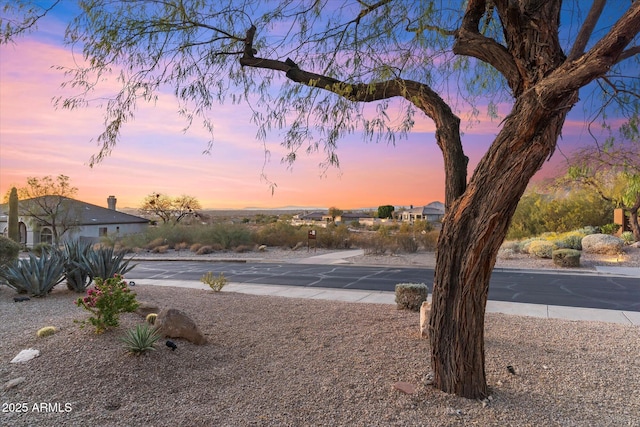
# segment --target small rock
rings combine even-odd
[[[516,374],[516,372],[513,366],[509,365],[507,367],[508,372],[514,375]]]
[[[20,377],[11,380],[4,384],[3,388],[4,390],[8,390],[16,386],[25,381],[25,377]]]
[[[13,358],[10,363],[21,363],[26,362],[40,355],[40,351],[35,349],[26,349],[19,352],[18,355]]]
[[[265,252],[267,250],[267,246],[265,245],[261,245],[258,247],[258,251],[263,252]]]
[[[403,381],[394,383],[393,388],[402,392],[406,394],[411,394],[415,393],[416,390],[415,386],[407,382],[401,382]]]
[[[26,297],[15,297],[13,298],[14,302],[20,302],[29,301],[30,299],[31,298],[24,296]]]

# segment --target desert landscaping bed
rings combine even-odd
[[[88,315],[73,304],[76,295],[59,286],[48,297],[15,304],[11,290],[0,289],[0,326],[3,340],[0,349],[0,385],[22,377],[24,381],[2,392],[3,411],[0,424],[15,426],[93,425],[110,426],[150,425],[159,426],[194,425],[247,426],[315,425],[446,426],[466,425],[527,426],[640,426],[640,328],[593,322],[576,322],[490,314],[486,318],[486,371],[492,397],[483,403],[441,393],[428,385],[429,361],[429,340],[419,338],[418,313],[398,310],[393,306],[296,299],[137,285],[138,299],[164,307],[175,307],[191,315],[210,342],[200,347],[178,339],[175,352],[158,342],[156,351],[138,357],[127,354],[119,339],[125,330],[143,321],[141,316],[131,313],[122,315],[120,327],[99,336],[73,322]],[[42,355],[21,365],[8,363],[21,349],[37,348]],[[36,339],[35,331],[50,324],[60,329],[55,335]],[[406,394],[393,386],[401,381],[415,386],[414,394]],[[26,403],[27,412],[9,411],[10,405]],[[33,409],[43,402],[56,411],[40,412]],[[507,371],[507,365],[515,367],[515,376]]]

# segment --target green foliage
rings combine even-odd
[[[506,238],[510,241],[539,235],[545,232],[566,232],[579,229],[588,225],[601,226],[611,221],[614,206],[600,197],[595,191],[586,189],[576,191],[541,194],[529,189],[521,199],[512,220],[510,228]]]
[[[20,246],[17,242],[2,235],[0,235],[0,270],[5,265],[9,264],[18,259],[20,250]]]
[[[600,227],[602,233],[605,234],[613,235],[617,232],[621,225],[619,224],[611,223],[607,223],[609,224],[605,224]]]
[[[350,234],[346,224],[335,225],[330,224],[324,229],[317,232],[317,241],[319,246],[330,249],[347,249],[351,247]]]
[[[581,252],[577,250],[571,249],[559,249],[552,252],[552,257],[554,264],[559,266],[568,268],[575,267],[580,267],[580,262]]]
[[[394,206],[390,205],[383,205],[378,207],[377,213],[377,217],[381,219],[392,218],[394,210],[395,210]]]
[[[68,289],[77,292],[84,292],[93,279],[90,267],[83,263],[83,259],[88,259],[92,257],[88,254],[93,251],[91,244],[87,242],[82,242],[79,240],[74,240],[70,241],[65,241],[62,253],[64,260],[65,276]]]
[[[624,231],[626,232],[621,233],[621,238],[624,242],[625,244],[629,245],[635,242],[635,238],[632,232],[628,231]]]
[[[551,242],[544,240],[537,240],[532,242],[528,245],[527,252],[530,254],[535,256],[539,258],[552,258],[552,252],[555,246]]]
[[[125,260],[126,253],[123,251],[118,252],[109,247],[103,247],[89,251],[85,254],[81,254],[81,262],[79,263],[92,278],[111,278],[116,275],[123,275],[135,267],[135,265],[128,266],[132,258]]]
[[[145,323],[141,324],[138,324],[135,328],[127,330],[125,334],[121,339],[128,351],[136,355],[140,355],[146,352],[155,350],[154,344],[161,338],[161,335],[157,329]]]
[[[56,327],[51,326],[47,326],[42,328],[37,331],[36,336],[40,338],[50,336],[56,333],[57,331]]]
[[[126,312],[132,312],[136,310],[139,304],[136,300],[136,294],[131,292],[123,276],[116,275],[107,279],[104,279],[98,276],[95,280],[95,288],[87,290],[87,295],[83,298],[78,298],[75,302],[77,306],[89,311],[91,315],[88,320],[80,322],[82,328],[88,323],[94,326],[96,333],[101,333],[111,327],[117,327],[119,324],[119,314]]]
[[[395,300],[398,309],[406,309],[414,311],[419,311],[423,302],[427,300],[428,294],[428,287],[423,283],[401,283],[395,285]]]
[[[294,226],[287,222],[276,222],[261,227],[254,235],[254,241],[258,244],[262,244],[274,247],[295,247],[298,242],[307,242],[307,228]]]
[[[18,196],[17,189],[12,186],[9,199],[8,229],[8,237],[14,241],[18,243],[20,242],[19,223],[18,218]]]
[[[417,252],[419,247],[418,242],[411,234],[407,233],[399,233],[396,237],[396,241],[399,248],[403,251],[407,253],[413,253]]]
[[[582,250],[582,238],[588,234],[584,234],[579,231],[570,232],[565,234],[561,237],[562,246],[565,248],[573,249],[578,251]]]
[[[0,270],[0,275],[6,282],[8,286],[20,293],[28,293],[36,297],[44,297],[59,283],[63,280],[64,272],[64,260],[55,251],[38,257],[30,253],[28,259],[19,259],[1,269]]]
[[[228,282],[228,281],[222,272],[216,277],[212,272],[208,272],[201,278],[201,282],[202,282],[210,287],[214,292],[218,292],[222,290],[222,289]]]

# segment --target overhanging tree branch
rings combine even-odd
[[[447,206],[463,193],[466,187],[467,168],[468,160],[462,147],[459,128],[460,120],[442,98],[427,85],[419,82],[397,78],[385,81],[373,83],[347,83],[334,78],[302,70],[295,62],[288,58],[284,61],[255,57],[256,51],[253,47],[253,41],[256,31],[256,26],[251,26],[247,32],[245,43],[244,54],[240,60],[242,66],[280,71],[286,73],[286,77],[295,82],[316,88],[327,90],[354,102],[373,102],[398,97],[407,99],[434,121],[436,128],[436,141],[442,152],[446,166],[444,170],[452,172],[446,177],[445,192],[445,202]]]

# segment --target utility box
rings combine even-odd
[[[630,226],[628,218],[625,215],[623,209],[614,209],[614,223],[621,226],[615,234],[618,238],[624,231],[630,231]]]

